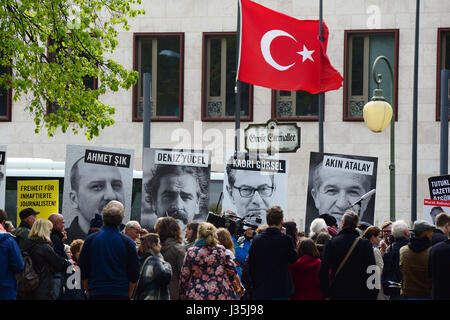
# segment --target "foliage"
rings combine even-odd
[[[143,9],[132,8],[141,4],[141,0],[49,0],[0,0],[0,64],[12,70],[12,74],[5,73],[0,76],[0,86],[12,87],[14,94],[14,101],[18,101],[22,95],[28,96],[26,109],[34,118],[37,134],[44,126],[52,137],[59,126],[64,133],[70,125],[76,134],[80,128],[85,128],[85,134],[89,140],[99,135],[99,130],[114,123],[115,108],[100,101],[98,97],[108,90],[117,91],[121,88],[128,89],[137,82],[138,72],[126,70],[122,65],[109,58],[117,46],[118,27],[129,30],[128,19],[145,13]],[[89,88],[84,84],[95,78],[98,83],[97,89]],[[47,112],[48,107],[54,111]]]

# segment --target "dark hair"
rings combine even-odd
[[[309,238],[305,238],[298,243],[297,250],[298,256],[300,257],[306,254],[314,258],[320,258],[320,254],[318,250],[316,245],[313,240]]]
[[[350,210],[347,210],[344,214],[342,218],[343,222],[343,226],[355,229],[358,225],[359,219],[358,215],[354,212]]]
[[[266,217],[267,223],[269,226],[273,226],[280,225],[283,220],[283,210],[278,206],[270,206],[266,211]]]
[[[191,221],[186,225],[186,229],[188,228],[192,230],[193,230],[192,235],[187,241],[190,243],[196,240],[197,239],[198,231],[199,222],[195,221]]]
[[[337,225],[337,221],[335,217],[327,213],[326,213],[319,215],[319,218],[322,218],[328,226],[333,226]]]
[[[71,169],[70,179],[71,189],[77,191],[78,191],[79,187],[79,163],[83,158],[84,160],[84,156],[83,156],[74,163]]]
[[[320,232],[317,236],[316,240],[316,244],[325,244],[331,239],[331,235],[327,232]]]
[[[236,176],[236,170],[238,169],[234,169],[233,166],[232,162],[229,162],[226,167],[226,171],[227,175],[228,185],[231,187],[233,187],[235,183],[236,179],[235,174]],[[273,186],[274,183],[274,174],[270,174],[270,178]]]
[[[7,220],[7,215],[6,211],[5,211],[2,209],[0,209],[0,223],[2,223]]]
[[[363,235],[363,237],[370,240],[372,237],[373,236],[377,237],[381,232],[381,229],[375,226],[369,226],[365,231]]]
[[[182,244],[181,228],[180,227],[177,221],[172,217],[163,217],[159,219],[158,219],[155,225],[155,229],[158,234],[160,238],[161,243],[163,243],[169,238],[173,238],[178,243]]]
[[[444,224],[450,223],[450,215],[449,215],[445,212],[440,212],[436,217],[436,221],[435,219],[436,226],[440,227],[444,227],[446,225]]]
[[[184,166],[172,165],[159,165],[154,169],[152,171],[152,177],[144,186],[145,191],[146,195],[145,199],[148,203],[153,204],[157,198],[157,193],[160,186],[160,181],[162,177],[169,175],[180,175],[189,174],[194,177],[198,184],[197,192],[197,196],[199,200],[199,208],[203,208],[208,206],[208,190],[209,180],[205,173],[204,169],[201,167]]]
[[[296,222],[292,221],[287,221],[283,223],[283,228],[284,226],[286,230],[286,234],[290,235],[294,241],[295,242],[297,238],[298,234],[298,230],[297,227]]]
[[[138,254],[141,256],[147,253],[152,247],[153,246],[157,244],[160,237],[157,233],[149,233],[141,237],[141,243],[139,246],[138,250]]]

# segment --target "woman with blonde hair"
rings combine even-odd
[[[53,287],[53,283],[54,273],[59,272],[66,272],[67,267],[71,265],[70,261],[61,257],[54,252],[50,236],[53,225],[49,220],[43,219],[37,219],[34,223],[32,227],[27,240],[22,251],[26,251],[30,254],[35,271],[39,274],[39,286],[25,296],[20,298],[35,300],[54,300],[56,299]]]
[[[192,247],[188,249],[185,258],[181,273],[180,284],[180,300],[234,300],[238,299],[232,287],[232,282],[237,273],[235,267],[236,266],[231,257],[223,246],[219,244],[217,230],[211,223],[203,222],[199,225],[198,234],[198,239]]]

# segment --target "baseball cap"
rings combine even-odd
[[[415,232],[422,232],[431,229],[435,228],[435,226],[424,220],[418,220],[414,222],[414,224],[413,228]]]
[[[23,220],[32,215],[38,215],[40,212],[35,211],[33,208],[26,208],[22,210],[21,210],[19,214],[20,219]]]

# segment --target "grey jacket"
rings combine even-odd
[[[172,238],[167,238],[162,244],[161,254],[163,255],[165,261],[171,264],[172,272],[172,277],[171,281],[169,285],[170,299],[173,300],[179,300],[179,287],[180,275],[184,260],[186,251],[183,245],[178,243]]]

